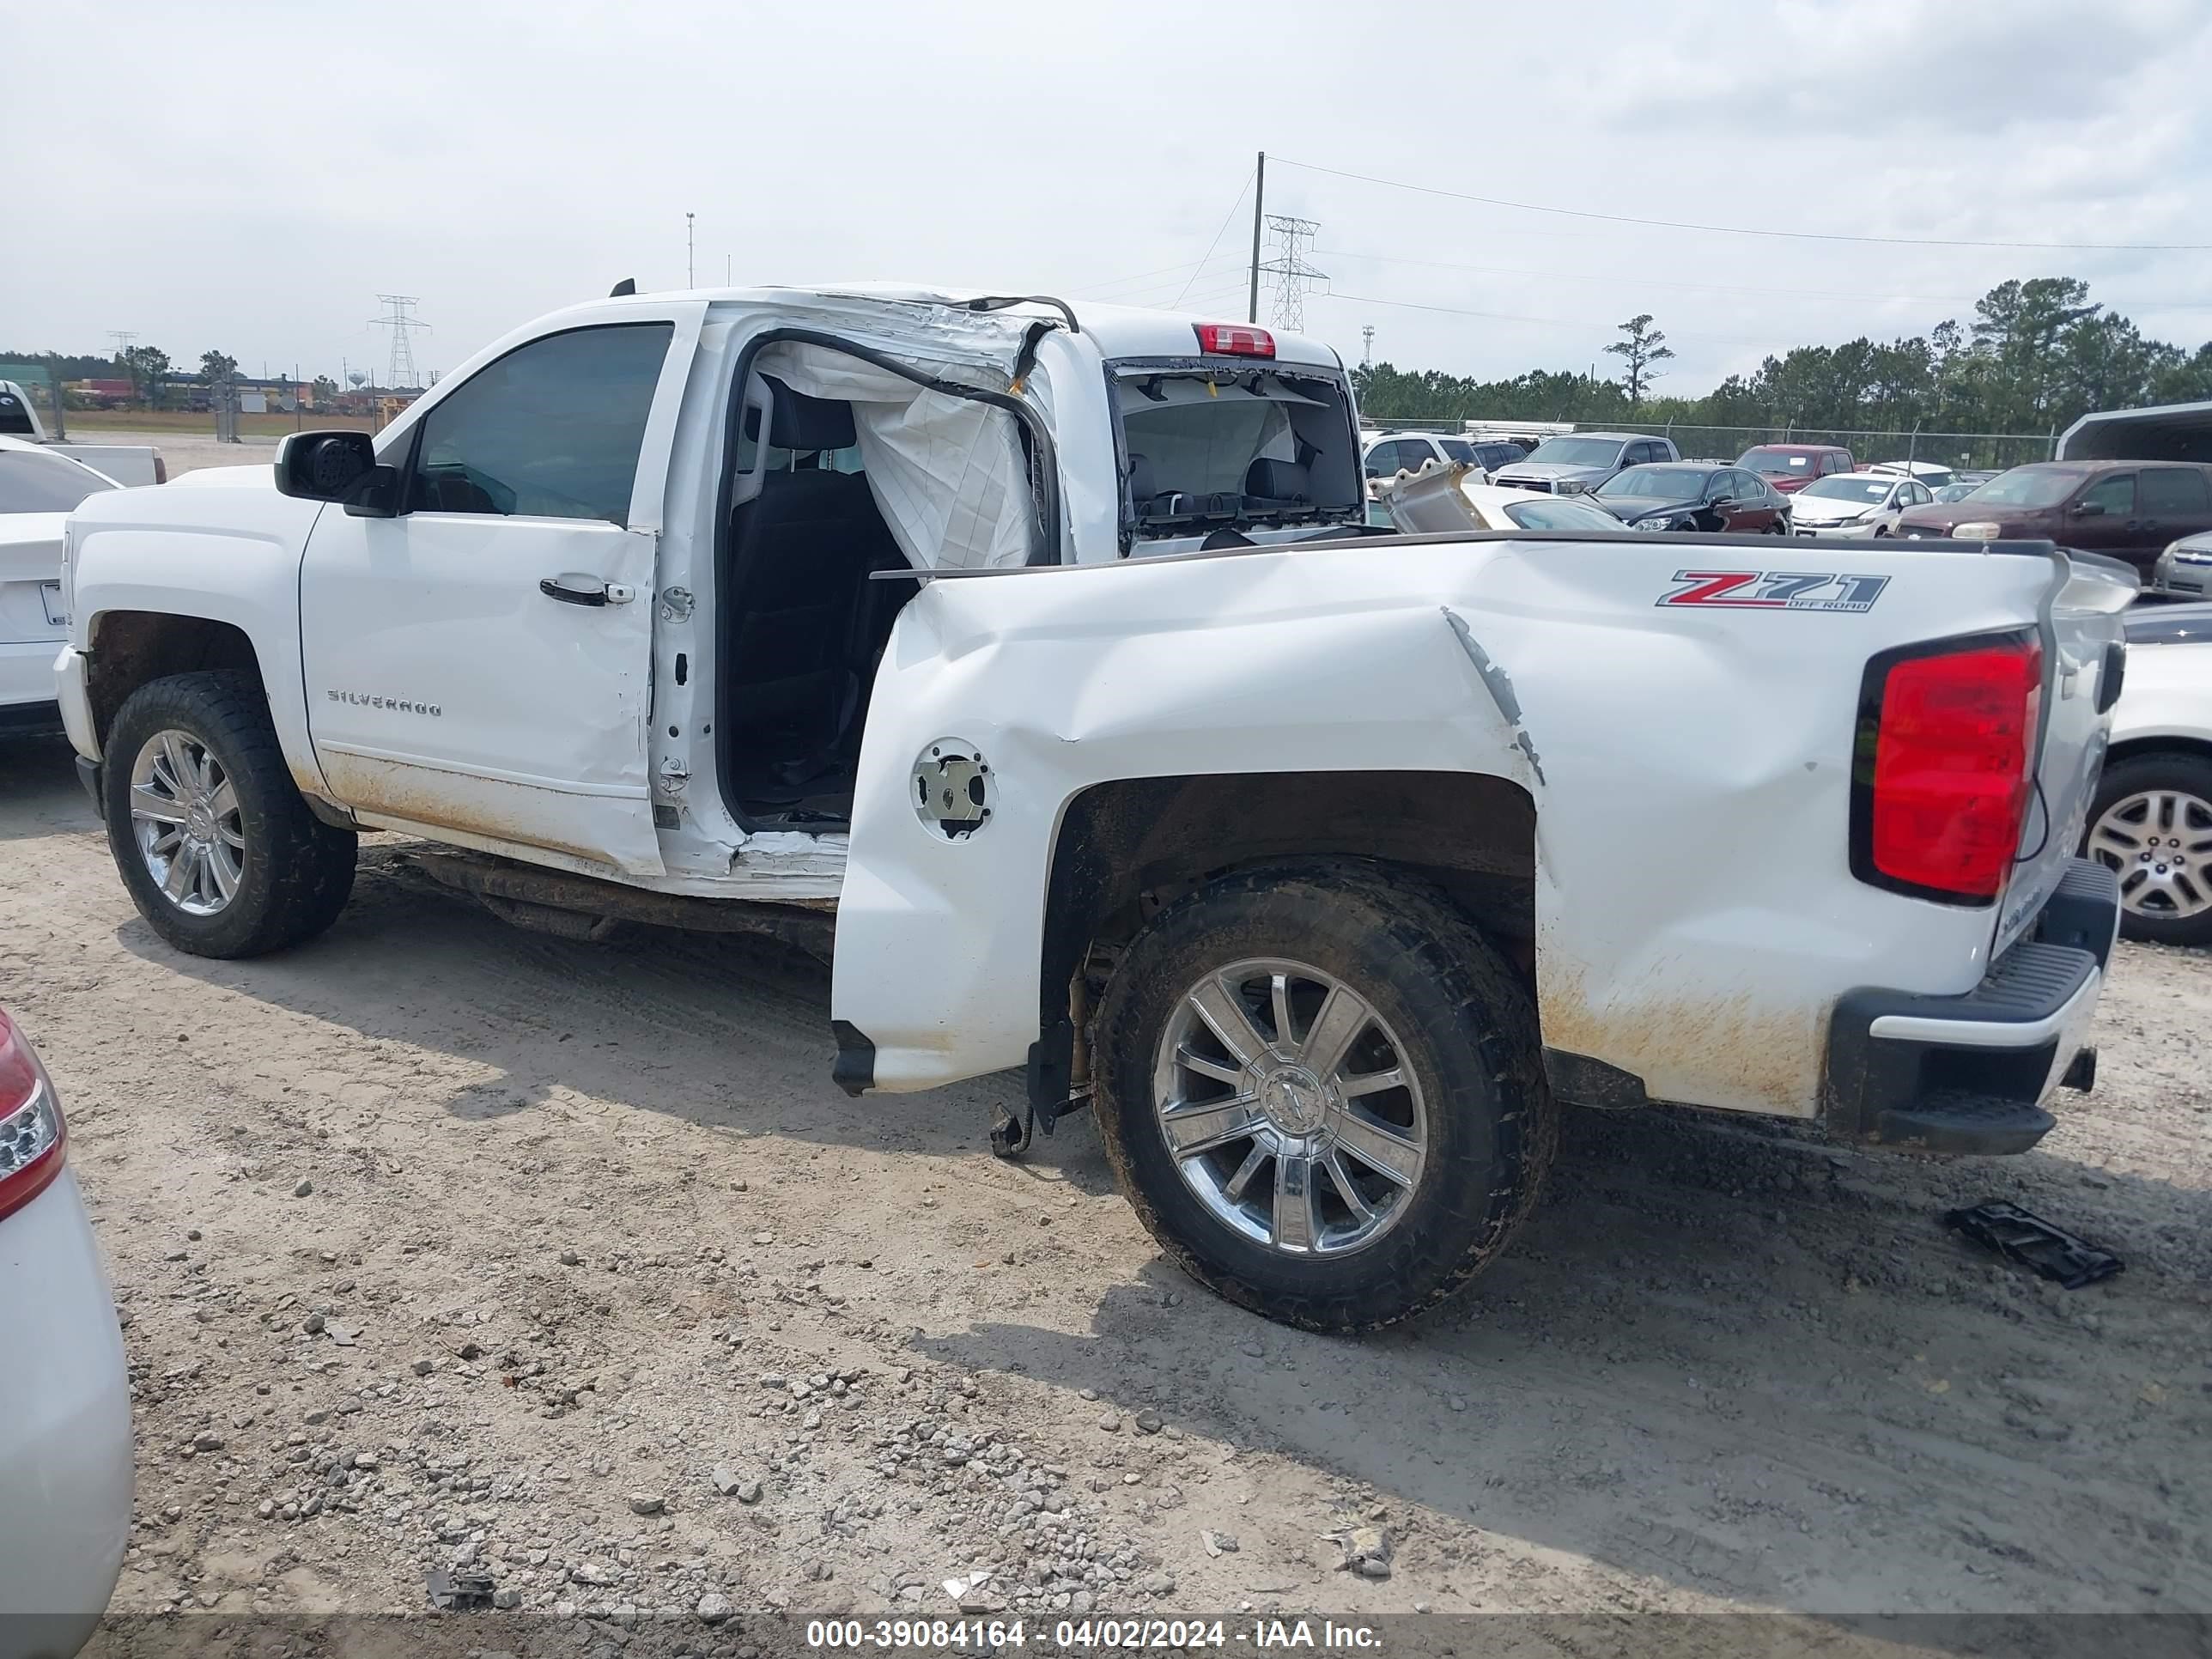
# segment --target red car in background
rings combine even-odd
[[[1782,444],[1756,446],[1746,451],[1735,464],[1755,473],[1771,488],[1784,494],[1795,493],[1818,477],[1855,471],[1852,453],[1840,446]]]

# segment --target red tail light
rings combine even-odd
[[[1211,355],[1231,355],[1273,359],[1275,355],[1274,342],[1269,331],[1249,325],[1199,324],[1194,325],[1200,351]]]
[[[2033,634],[2016,634],[1910,647],[1878,657],[1870,664],[1863,691],[1860,732],[1853,792],[1851,866],[1859,878],[1896,890],[1948,902],[1977,905],[1995,902],[2013,868],[2034,781],[2033,759],[2040,710],[2043,649]]]
[[[58,1101],[38,1060],[4,1012],[0,1012],[0,1218],[27,1205],[49,1185],[59,1172],[64,1156],[65,1131]]]

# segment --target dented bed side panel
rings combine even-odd
[[[1987,970],[1993,914],[1883,893],[1849,872],[1849,787],[1859,682],[1867,658],[1890,645],[2032,622],[2051,566],[2032,557],[1785,548],[1798,573],[1881,578],[1878,602],[1857,611],[1747,610],[1666,603],[1688,570],[1756,569],[1778,550],[1747,538],[1626,542],[1499,541],[1344,545],[931,582],[902,614],[874,695],[840,914],[833,1012],[875,1044],[875,1086],[910,1090],[1021,1064],[1038,1033],[1038,975],[1054,845],[1068,802],[1097,782],[1155,776],[1316,769],[1465,771],[1513,781],[1536,802],[1537,992],[1547,1045],[1630,1071],[1655,1098],[1768,1113],[1814,1113],[1828,1012],[1841,992],[1867,983],[1940,994],[1964,992]],[[957,837],[926,821],[914,797],[916,758],[944,738],[972,744],[991,769],[991,817]]]

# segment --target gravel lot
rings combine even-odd
[[[213,436],[211,422],[207,433],[181,433],[173,430],[141,430],[90,428],[72,432],[71,441],[88,444],[150,445],[161,450],[167,477],[173,478],[203,468],[270,464],[279,440],[267,437],[246,437],[235,443],[221,442]]]
[[[1028,1610],[1446,1612],[2212,1610],[2212,965],[2200,954],[2124,946],[2104,1005],[2102,1079],[2039,1152],[2020,1159],[1928,1162],[1844,1153],[1741,1122],[1571,1114],[1550,1195],[1514,1252],[1446,1317],[1364,1344],[1291,1334],[1215,1302],[1162,1264],[1110,1186],[1091,1126],[1077,1118],[1018,1166],[988,1156],[986,1127],[1012,1078],[908,1097],[849,1101],[830,1084],[826,975],[763,945],[648,931],[598,946],[523,934],[405,871],[392,837],[369,839],[353,906],[327,937],[289,956],[229,965],[172,953],[132,912],[61,746],[0,748],[0,994],[50,1062],[128,1326],[139,1441],[137,1518],[117,1613],[426,1611],[426,1571],[484,1571],[505,1602],[614,1634],[658,1614],[709,1644],[725,1609],[955,1611],[942,1580],[986,1570],[976,1603]],[[2066,1293],[1945,1234],[1947,1205],[2012,1198],[2127,1255],[2119,1279]],[[1382,1532],[1392,1559],[1347,1571],[1334,1534]]]

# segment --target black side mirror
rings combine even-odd
[[[2091,517],[2104,516],[2107,510],[2101,502],[2084,501],[2076,504],[2071,510],[2074,515],[2079,517]]]
[[[398,480],[397,468],[378,462],[370,434],[357,430],[301,432],[286,436],[280,443],[274,465],[278,492],[297,498],[344,504],[349,513],[362,516],[391,517],[396,514]]]

